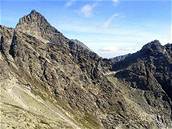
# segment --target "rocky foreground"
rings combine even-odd
[[[77,40],[71,40],[67,38],[55,28],[51,26],[45,18],[39,13],[34,10],[31,13],[21,18],[15,28],[10,28],[0,25],[0,107],[1,129],[172,129],[172,44],[167,44],[163,46],[156,40],[147,44],[139,51],[133,54],[129,54],[125,56],[111,59],[105,59],[100,57],[86,46]]]

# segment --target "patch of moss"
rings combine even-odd
[[[95,116],[92,115],[88,113],[85,113],[82,118],[80,115],[77,119],[78,121],[78,122],[82,124],[85,128],[90,129],[100,129],[100,126],[98,122],[96,121],[98,121]]]

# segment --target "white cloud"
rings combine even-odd
[[[104,22],[103,27],[104,28],[109,28],[114,18],[119,16],[119,14],[115,13],[111,16]]]
[[[62,21],[62,22],[58,24],[58,28],[62,30],[67,37],[72,38],[74,37],[82,41],[90,48],[103,57],[112,57],[129,53],[132,53],[141,48],[144,44],[156,39],[160,40],[160,42],[164,43],[171,42],[171,35],[170,30],[164,29],[163,30],[163,26],[158,28],[157,29],[157,25],[153,26],[146,25],[144,24],[146,26],[140,26],[133,24],[130,26],[122,25],[124,26],[118,26],[118,24],[108,28],[109,29],[105,29],[101,27],[103,23],[99,21],[94,22],[88,19],[84,20],[71,22],[67,21]],[[120,16],[121,18],[121,13]]]
[[[73,3],[77,0],[68,0],[65,5],[67,7],[69,7],[73,5]]]
[[[115,43],[114,46],[110,46],[99,49],[100,52],[105,53],[117,53],[118,52],[123,53],[128,52],[133,50],[133,48],[126,48],[122,46],[115,46]]]
[[[121,55],[123,55],[127,54],[131,52],[131,53],[137,51],[135,49],[131,48],[127,48],[123,46],[115,46],[115,43],[114,46],[111,46],[103,48],[98,50],[98,54],[99,52],[100,56],[107,57],[113,57]]]
[[[92,15],[93,11],[97,4],[87,4],[83,6],[80,11],[81,11],[82,14],[86,17],[88,17]]]
[[[113,3],[116,3],[120,0],[112,0]]]
[[[110,53],[108,52],[113,53],[118,51],[118,48],[116,47],[106,47],[98,50],[103,53]]]

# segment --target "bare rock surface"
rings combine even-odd
[[[2,129],[9,129],[13,128],[20,129],[26,128],[31,129],[115,129],[170,129],[172,121],[171,108],[172,107],[171,98],[171,43],[164,46],[154,43],[148,44],[142,48],[142,50],[137,53],[129,55],[124,59],[114,63],[109,59],[103,59],[82,44],[67,38],[60,32],[49,24],[47,20],[39,13],[34,10],[31,13],[21,18],[15,28],[9,28],[4,26],[0,26],[0,84],[1,92],[0,96],[1,122]]]

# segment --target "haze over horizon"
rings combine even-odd
[[[27,0],[23,1],[19,0],[1,0],[0,15],[0,24],[3,25],[13,27],[18,23],[19,18],[29,13],[34,9],[44,15],[47,20],[67,37],[73,39],[77,39],[81,41],[85,44],[91,49],[97,53],[101,56],[106,57],[114,57],[116,56],[134,52],[138,50],[145,44],[153,40],[158,39],[161,43],[165,44],[172,41],[171,36],[171,25],[172,27],[171,18],[171,0],[142,1],[110,0],[95,0],[91,1],[85,0],[86,1],[74,0],[55,0],[47,1],[37,0],[39,1]]]

